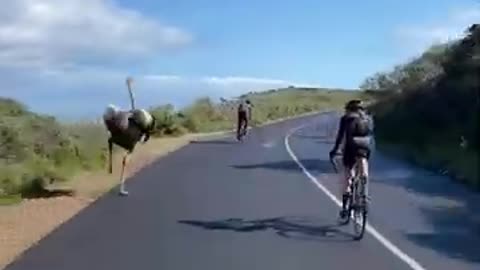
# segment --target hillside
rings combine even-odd
[[[96,136],[88,136],[85,132],[81,136],[74,131],[60,125],[53,117],[40,115],[30,111],[22,104],[11,99],[0,98],[0,193],[22,193],[25,197],[40,192],[41,186],[52,181],[62,181],[68,179],[72,174],[81,169],[99,168],[103,162],[104,157],[99,143],[95,144],[97,140],[91,140]]]
[[[351,90],[308,88],[292,88],[274,89],[258,92],[253,92],[243,95],[237,98],[249,98],[255,107],[253,117],[253,124],[256,125],[281,118],[289,117],[315,111],[342,106],[349,99],[355,97],[361,97],[366,99],[369,96],[359,91]],[[172,105],[165,105],[157,107],[151,109],[152,113],[160,120],[157,127],[157,134],[162,135],[178,134],[184,132],[206,132],[230,129],[234,128],[236,119],[235,109],[238,99],[229,100],[225,99],[215,102],[208,98],[200,98],[191,105],[180,111],[176,111]]]
[[[22,104],[14,100],[0,97],[0,195],[11,194],[20,194],[25,197],[38,195],[45,191],[43,188],[46,184],[69,180],[77,173],[104,168],[106,159],[106,133],[104,127],[100,124],[91,123],[61,124],[53,117],[41,115],[30,111]],[[278,119],[330,108],[336,108],[344,104],[346,100],[363,94],[359,91],[350,91],[319,89],[307,89],[288,88],[247,94],[255,106],[254,117],[255,125]],[[235,100],[223,100],[219,102],[215,102],[208,98],[200,98],[185,109],[177,110],[170,105],[164,105],[149,109],[158,120],[154,136],[158,137],[167,136],[177,136],[187,133],[206,132],[232,129],[235,125]]]
[[[446,173],[479,189],[480,185],[478,168],[479,160],[480,77],[480,26],[472,25],[466,32],[466,36],[461,40],[446,44],[442,44],[432,47],[419,57],[408,63],[397,67],[392,71],[384,73],[378,73],[365,81],[361,88],[377,95],[378,102],[371,108],[375,115],[377,134],[379,142],[383,144],[385,150],[390,150],[407,158],[418,164]]]

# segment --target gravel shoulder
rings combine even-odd
[[[2,269],[19,255],[36,243],[60,225],[74,216],[80,211],[108,191],[117,185],[120,173],[121,155],[117,154],[114,158],[114,169],[113,174],[109,174],[105,171],[89,172],[78,175],[68,183],[68,187],[74,190],[74,196],[27,199],[16,205],[0,206],[0,269]],[[167,138],[153,139],[144,145],[140,145],[133,154],[130,160],[127,176],[130,180],[137,172],[157,159],[174,151],[186,145],[193,139],[225,134],[220,132],[212,134],[192,134],[174,138]]]
[[[18,204],[6,206],[0,206],[0,269],[2,269],[24,252],[59,226],[74,216],[91,203],[113,188],[118,185],[122,157],[121,153],[114,156],[113,169],[113,174],[109,174],[105,171],[86,172],[78,175],[67,184],[67,188],[74,191],[73,196],[67,196],[32,199],[26,199]],[[131,179],[134,175],[157,159],[179,149],[188,144],[193,140],[202,139],[213,139],[227,135],[232,132],[221,131],[210,133],[189,134],[179,137],[151,139],[147,144],[139,144],[130,159],[127,171],[127,180]],[[271,121],[258,127],[272,124],[296,118],[317,114],[320,112],[310,112],[302,115]]]

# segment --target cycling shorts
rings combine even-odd
[[[358,158],[365,158],[368,160],[370,157],[371,151],[369,147],[367,146],[360,146],[353,144],[347,144],[344,149],[343,154],[343,164],[346,168],[350,169],[354,166],[357,159]]]

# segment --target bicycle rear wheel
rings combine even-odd
[[[345,225],[349,224],[351,220],[352,210],[352,196],[350,195],[346,201],[345,210],[346,208],[347,212],[345,218],[340,218],[339,223],[341,225]]]
[[[243,142],[244,138],[246,135],[246,128],[243,128],[240,132],[239,137],[238,135],[239,141]]]
[[[352,215],[353,217],[354,240],[360,240],[363,238],[367,222],[367,215],[366,200],[364,190],[364,184],[362,180],[362,182],[358,179],[356,179],[353,197]]]

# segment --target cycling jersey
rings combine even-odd
[[[241,102],[238,107],[238,113],[245,113],[249,116],[251,112],[251,104],[249,104],[245,102]]]
[[[369,158],[373,131],[373,121],[363,112],[351,112],[345,114],[340,121],[340,125],[334,148],[334,152],[337,151],[341,144],[343,144],[343,162],[346,167],[351,168],[354,164],[357,157]]]

